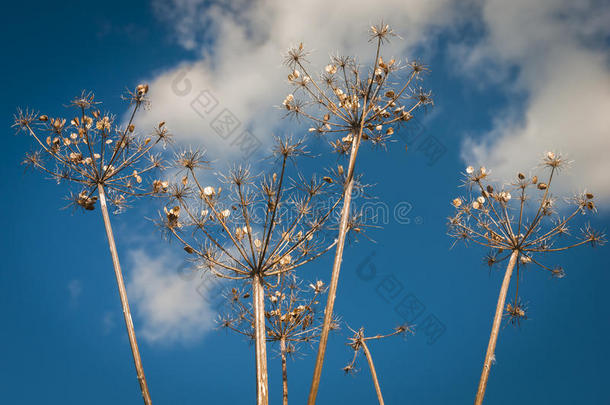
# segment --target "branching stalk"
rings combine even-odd
[[[372,356],[365,341],[367,339],[362,339],[361,342],[363,350],[367,360],[373,381],[375,388],[379,404],[384,405],[384,402],[381,391],[373,361]]]

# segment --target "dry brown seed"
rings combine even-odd
[[[538,185],[538,189],[543,190],[547,189],[547,185],[544,183],[539,183]]]
[[[139,95],[143,95],[147,93],[149,88],[148,84],[141,84],[136,87],[136,91],[138,94]]]

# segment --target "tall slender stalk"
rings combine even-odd
[[[514,267],[516,263],[519,251],[518,250],[514,250],[511,255],[506,270],[500,291],[490,337],[484,363],[481,377],[475,401],[475,405],[482,405],[492,362],[494,359],[494,353],[498,337],[508,289]]]
[[[283,405],[288,405],[288,395],[287,372],[287,361],[286,342],[283,337],[280,341],[280,349],[281,355],[282,371],[283,393]]]
[[[321,334],[314,372],[308,400],[309,405],[315,404],[320,381],[328,337],[330,331],[333,318],[333,312],[342,260],[345,241],[348,229],[348,223],[350,212],[352,193],[354,182],[354,171],[357,153],[359,148],[362,131],[361,130],[358,136],[352,145],[344,195],[340,224],[336,250],[325,311],[323,327]]]
[[[531,266],[549,272],[551,276],[560,279],[566,276],[561,266],[550,267],[542,263],[541,258],[550,253],[563,251],[589,243],[593,247],[605,244],[605,235],[587,224],[580,229],[582,235],[574,235],[567,225],[579,214],[595,213],[596,209],[592,192],[584,192],[564,200],[573,206],[573,212],[567,216],[562,215],[563,210],[556,209],[557,198],[549,191],[555,176],[571,162],[559,153],[548,151],[543,155],[540,166],[550,171],[546,183],[536,175],[530,177],[521,172],[517,172],[513,182],[495,186],[488,180],[489,170],[483,166],[477,169],[469,165],[465,171],[464,185],[468,186],[472,193],[468,200],[458,196],[452,202],[457,214],[449,218],[450,235],[458,241],[471,242],[490,249],[484,260],[491,268],[508,259],[508,263],[499,296],[481,377],[475,399],[475,405],[481,405],[483,401],[503,315],[509,324],[518,325],[527,318],[527,309],[519,296],[519,286],[522,267]],[[515,266],[516,274],[514,300],[505,305],[508,289]],[[527,201],[538,200],[534,217],[528,217]],[[556,244],[554,239],[560,239],[561,243]],[[513,199],[511,192],[519,197]]]
[[[372,356],[366,344],[365,339],[362,340],[362,345],[369,367],[374,384],[379,404],[384,405],[384,401],[382,395],[376,372],[373,361]]]
[[[263,281],[259,274],[255,274],[252,280],[253,300],[253,304],[255,319],[255,350],[256,372],[256,381],[257,405],[268,405],[268,388],[266,344],[266,333],[264,307],[264,288]]]
[[[365,68],[356,63],[356,58],[339,56],[331,57],[331,63],[325,67],[319,81],[308,70],[306,57],[307,53],[302,44],[289,50],[283,62],[292,70],[287,79],[294,87],[293,93],[287,95],[282,103],[290,117],[303,117],[312,122],[308,132],[338,136],[331,144],[334,150],[341,155],[349,155],[349,167],[343,179],[343,167],[339,166],[338,171],[342,178],[344,196],[335,254],[324,321],[308,401],[308,405],[314,405],[317,396],[333,313],[346,235],[350,228],[356,229],[351,210],[351,193],[355,186],[354,169],[361,141],[369,141],[372,146],[383,147],[394,132],[395,128],[411,120],[416,109],[433,104],[430,92],[411,86],[413,80],[419,79],[421,73],[428,71],[427,67],[416,61],[408,63],[407,75],[400,79],[401,85],[394,88],[388,78],[396,72],[402,71],[395,59],[384,60],[381,54],[381,45],[395,35],[387,24],[381,23],[370,28],[370,40],[376,44],[375,56],[372,64]],[[309,101],[303,101],[299,96],[305,97]],[[315,106],[310,112],[308,105]]]
[[[145,405],[152,405],[152,400],[148,388],[141,359],[139,351],[134,328],[120,264],[107,208],[107,204],[103,186],[99,183],[98,188],[101,209],[111,255],[123,311],[127,331],[131,348],[138,380]]]

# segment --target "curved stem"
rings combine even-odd
[[[482,373],[475,400],[475,405],[482,405],[484,396],[492,362],[494,358],[494,354],[499,332],[503,312],[508,289],[513,270],[518,256],[518,250],[514,250],[510,258],[501,287],[499,295],[491,333],[486,354]]]
[[[360,342],[361,344],[368,363],[373,381],[375,388],[379,404],[384,405],[384,401],[382,395],[376,372],[373,361],[372,356],[366,344],[365,339],[361,339]]]
[[[112,259],[124,316],[127,331],[139,383],[141,389],[143,400],[146,405],[151,405],[152,403],[145,376],[137,342],[133,323],[130,311],[128,300],[118,256],[117,250],[107,209],[107,205],[103,186],[101,184],[97,186],[100,199],[100,204],[102,213]]]

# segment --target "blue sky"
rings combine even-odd
[[[405,320],[396,306],[406,297],[415,297],[423,308],[416,325],[433,315],[445,328],[434,342],[422,331],[404,341],[398,338],[371,344],[386,403],[440,404],[473,402],[502,274],[482,265],[482,249],[454,247],[446,232],[446,217],[451,214],[450,200],[466,191],[458,188],[465,164],[485,164],[500,181],[536,166],[535,158],[547,149],[560,149],[574,160],[572,171],[561,175],[566,194],[587,187],[600,197],[596,228],[610,229],[609,138],[610,75],[609,8],[595,2],[542,1],[531,4],[484,2],[382,2],[353,9],[348,2],[306,2],[291,6],[257,2],[255,9],[238,2],[126,2],[108,2],[95,8],[88,4],[13,3],[5,9],[1,40],[4,54],[2,112],[5,134],[0,164],[5,184],[0,206],[6,217],[1,243],[4,262],[0,271],[1,344],[0,399],[2,403],[120,404],[137,403],[139,395],[100,214],[63,210],[65,189],[20,166],[23,155],[33,147],[30,139],[10,129],[15,108],[28,106],[52,115],[66,114],[64,106],[83,89],[93,90],[107,109],[123,114],[122,91],[143,81],[151,83],[152,108],[138,123],[144,128],[164,118],[180,144],[205,147],[220,168],[244,156],[212,131],[208,117],[200,116],[188,105],[200,91],[207,90],[262,142],[256,162],[269,145],[270,133],[304,133],[306,128],[285,120],[277,107],[289,89],[281,63],[281,50],[301,40],[315,49],[311,62],[322,68],[328,52],[345,49],[366,61],[372,51],[365,38],[366,27],[383,16],[403,38],[388,48],[398,56],[422,58],[433,70],[424,83],[434,92],[435,108],[417,117],[423,138],[434,136],[447,151],[432,165],[415,141],[406,153],[403,132],[386,151],[365,150],[359,162],[367,182],[376,184],[373,192],[390,207],[409,207],[402,221],[392,220],[371,234],[376,244],[363,239],[347,247],[336,310],[352,327],[364,326],[369,333],[385,332]],[[213,310],[197,291],[199,279],[180,276],[184,258],[178,244],[163,242],[149,220],[160,206],[143,202],[112,219],[126,278],[143,360],[153,399],[157,404],[252,403],[254,395],[253,348],[239,337],[213,329]],[[502,328],[486,397],[489,404],[537,404],[610,403],[607,385],[610,350],[607,345],[610,315],[604,287],[610,283],[607,246],[595,250],[585,247],[557,255],[550,261],[565,266],[568,277],[557,281],[534,269],[526,271],[520,287],[531,317],[518,328]],[[331,338],[318,403],[375,403],[374,390],[363,358],[356,376],[344,376],[341,369],[350,359],[345,329]],[[304,403],[313,369],[314,349],[289,364],[290,402]],[[280,359],[272,349],[270,385],[272,404],[281,401]],[[303,279],[329,279],[331,256],[303,269]],[[336,160],[322,143],[313,139],[310,146],[332,165]],[[188,80],[192,89],[186,96],[176,95],[175,86]],[[303,164],[304,170],[320,170],[318,159]],[[394,297],[386,292],[389,284],[398,292]]]

